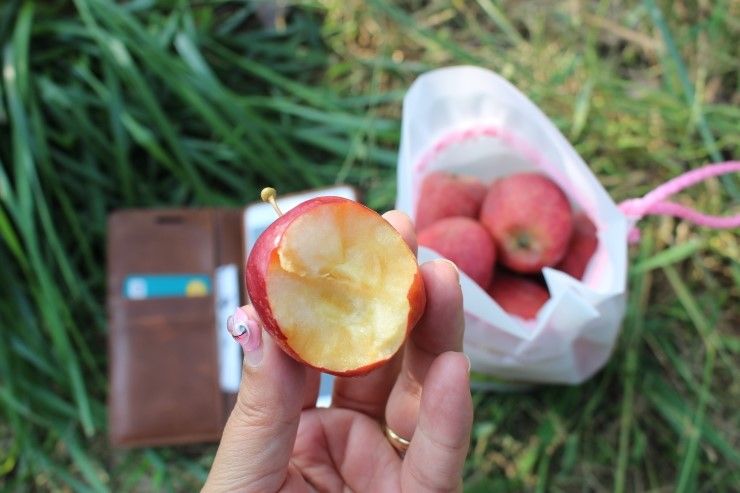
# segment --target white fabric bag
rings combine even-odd
[[[583,210],[597,227],[599,243],[581,281],[549,267],[543,272],[551,297],[534,320],[526,321],[506,313],[471,279],[461,273],[465,313],[465,352],[470,357],[473,370],[511,382],[578,384],[589,378],[605,364],[613,349],[625,313],[627,262],[627,239],[630,223],[592,173],[583,160],[550,120],[523,94],[497,74],[477,67],[464,66],[440,69],[424,74],[414,82],[404,99],[401,142],[399,155],[397,208],[414,217],[420,184],[427,173],[440,170],[475,176],[488,183],[501,176],[521,171],[538,171],[546,174],[563,189],[576,210]],[[423,246],[418,253],[420,263],[441,256]]]

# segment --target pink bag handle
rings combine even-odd
[[[727,174],[734,172],[740,172],[740,161],[729,161],[707,165],[685,173],[664,183],[641,198],[628,199],[619,204],[620,210],[629,218],[636,222],[648,215],[668,215],[681,218],[702,226],[721,229],[735,228],[740,227],[740,213],[733,216],[713,216],[704,214],[693,209],[667,200],[671,196],[693,185],[706,180],[711,177]],[[639,242],[640,236],[639,228],[633,226],[629,232],[627,240],[631,243]]]

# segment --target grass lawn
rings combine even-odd
[[[259,188],[270,183],[284,192],[340,182],[359,185],[370,207],[383,211],[393,206],[402,96],[414,77],[437,66],[465,63],[490,67],[511,80],[554,120],[617,201],[643,194],[667,179],[706,163],[740,157],[740,3],[735,0],[699,1],[677,0],[612,1],[462,0],[447,1],[333,0],[301,2],[264,24],[245,1],[3,0],[0,4],[0,468],[0,491],[194,491],[202,484],[214,454],[214,446],[112,452],[106,444],[106,335],[104,249],[106,213],[123,206],[238,205],[256,200]],[[469,491],[736,491],[740,482],[740,248],[737,231],[711,231],[665,217],[642,222],[643,241],[631,250],[629,309],[618,346],[607,368],[579,387],[547,386],[522,394],[475,393],[476,421],[465,475]],[[710,214],[738,212],[740,181],[734,176],[709,181],[682,194],[681,201]]]

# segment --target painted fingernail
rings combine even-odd
[[[259,367],[263,357],[262,330],[260,325],[257,320],[251,319],[245,311],[238,307],[233,315],[228,318],[227,325],[227,329],[234,339],[239,343],[243,350],[245,363],[251,367]]]

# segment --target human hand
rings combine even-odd
[[[282,491],[460,491],[462,487],[462,468],[468,448],[473,415],[469,384],[469,361],[462,352],[463,321],[462,298],[458,271],[450,261],[436,260],[420,266],[428,298],[425,313],[400,351],[386,364],[363,377],[335,379],[331,409],[315,408],[320,373],[295,361],[283,352],[263,329],[256,313],[250,305],[240,308],[235,315],[235,325],[241,324],[248,330],[236,338],[245,350],[242,381],[236,405],[228,421],[211,470],[203,491],[275,492]],[[392,210],[384,216],[402,235],[414,252],[417,246],[413,226],[406,215]],[[404,458],[394,448],[399,442],[386,436],[384,423],[397,435],[410,440]]]

